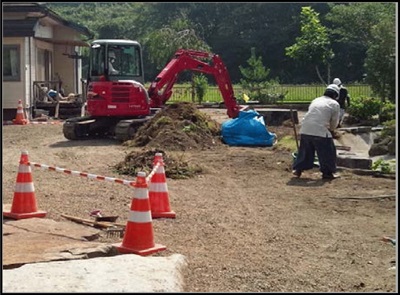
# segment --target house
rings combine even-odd
[[[21,100],[28,118],[31,119],[38,103],[42,101],[51,101],[51,97],[47,95],[46,89],[63,90],[65,95],[71,93],[78,94],[82,93],[82,80],[81,73],[82,68],[81,51],[83,47],[88,46],[88,41],[94,38],[94,34],[85,27],[64,19],[42,3],[2,3],[3,13],[2,23],[3,31],[3,73],[2,96],[3,120],[10,120],[15,118],[18,100]]]

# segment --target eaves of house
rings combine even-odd
[[[45,19],[52,24],[64,26],[74,30],[84,36],[89,40],[94,38],[94,33],[85,27],[73,22],[66,20],[50,9],[39,3],[13,3],[2,3],[3,17],[5,13],[9,16],[16,15],[24,15],[24,18],[3,18],[3,37],[35,37],[35,27],[40,19]],[[86,40],[56,40],[52,39],[50,42],[57,44],[64,44],[82,46],[87,46]]]

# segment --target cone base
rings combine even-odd
[[[172,211],[168,211],[170,212],[151,212],[152,216],[152,218],[176,218],[176,213]]]
[[[143,256],[149,255],[160,251],[166,250],[166,246],[155,244],[154,247],[139,250],[137,249],[128,248],[122,245],[122,243],[120,244],[113,244],[113,246],[117,249],[119,253],[124,254],[137,254]]]
[[[21,121],[18,120],[18,121],[14,119],[12,122],[14,123],[12,124],[20,125],[24,125],[28,124],[28,121],[25,119]]]
[[[46,216],[47,212],[41,211],[35,211],[37,212],[23,213],[17,213],[7,212],[3,212],[3,217],[7,217],[13,219],[22,219],[33,218],[37,217],[41,218]]]

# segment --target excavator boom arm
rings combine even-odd
[[[190,70],[213,75],[220,90],[226,107],[228,116],[231,118],[237,117],[239,113],[239,107],[237,104],[230,78],[226,67],[218,55],[213,54],[200,51],[179,49],[176,53],[174,57],[159,74],[149,87],[148,92],[151,102],[151,107],[161,107],[168,101],[172,94],[172,90],[173,86],[177,80],[179,73],[185,70]]]

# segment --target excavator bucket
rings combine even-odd
[[[254,110],[241,110],[237,117],[224,122],[221,127],[222,138],[223,142],[231,146],[273,146],[276,142],[277,137],[275,133],[269,132],[265,124],[263,116]]]

